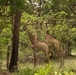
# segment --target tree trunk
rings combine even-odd
[[[7,52],[7,61],[6,66],[7,64],[7,69],[9,69],[9,64],[10,58],[10,54],[11,50],[10,52],[11,48],[11,45],[8,45]]]
[[[7,53],[7,61],[6,64],[8,70],[9,68],[9,66],[11,53],[12,41],[12,36],[8,42]]]
[[[17,70],[18,68],[17,67],[18,57],[18,53],[19,39],[19,28],[21,17],[21,11],[16,11],[15,15],[14,13],[14,18],[13,29],[13,33],[12,46],[12,50],[10,62],[9,69],[10,72],[13,72]]]

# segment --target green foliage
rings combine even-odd
[[[51,62],[49,65],[48,63],[45,67],[41,67],[36,69],[37,68],[32,69],[28,68],[28,67],[24,69],[19,71],[20,72],[15,73],[15,75],[75,75],[72,71],[64,67],[60,69],[57,69],[53,67],[52,66]]]
[[[12,14],[16,12],[17,10],[20,11],[18,10],[22,11],[24,9],[25,5],[25,0],[9,0],[10,6],[10,14]]]
[[[18,72],[14,74],[16,75],[34,75],[35,72],[37,72],[37,69],[31,69],[28,67],[24,69],[22,69]]]
[[[8,44],[8,42],[11,37],[11,35],[12,33],[10,28],[4,28],[1,33],[0,38],[1,36],[0,41],[0,43],[6,45],[4,44]]]
[[[0,5],[4,5],[8,2],[6,0],[0,0]]]
[[[20,32],[20,38],[19,36],[21,46],[23,46],[27,47],[28,42],[28,38],[26,33],[24,32]]]
[[[70,28],[69,29],[68,25],[57,25],[54,27],[54,31],[57,38],[58,37],[59,40],[64,41],[70,40],[69,32]]]
[[[75,43],[76,41],[76,28],[71,28],[70,31],[71,35],[72,33],[71,37]]]
[[[51,11],[52,5],[51,1],[47,1],[44,5],[43,3],[43,9],[42,7],[43,13],[44,14],[46,14]]]
[[[75,74],[66,68],[59,69],[57,70],[56,68],[52,67],[53,66],[49,64],[47,65],[46,66],[39,69],[39,72],[34,74],[35,75],[73,75]]]
[[[17,11],[21,11],[25,9],[25,0],[0,0],[0,10],[1,8],[0,13],[2,13],[2,15],[11,15],[13,14]],[[8,14],[6,14],[6,13],[7,13]]]

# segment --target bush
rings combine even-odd
[[[23,69],[22,69],[17,72],[15,72],[15,75],[34,75],[35,73],[36,71],[37,73],[37,69],[33,68],[35,69],[32,69],[28,67],[27,67]]]
[[[28,67],[24,69],[19,71],[20,72],[15,73],[15,75],[75,75],[72,71],[64,67],[65,68],[58,69],[55,67],[56,68],[52,67],[52,65],[51,64],[47,64],[46,66],[40,68],[36,68],[32,69],[28,68]]]
[[[75,75],[72,71],[66,68],[57,69],[51,66],[53,65],[49,64],[44,67],[40,68],[39,69],[34,75]]]

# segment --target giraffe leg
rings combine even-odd
[[[38,66],[37,65],[37,59],[36,52],[34,47],[31,48],[33,48],[34,58],[34,67]]]
[[[45,58],[45,62],[48,63],[49,63],[49,57],[48,52],[44,52]]]

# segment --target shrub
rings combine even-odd
[[[35,68],[31,69],[27,67],[28,68],[23,69],[16,73],[14,74],[17,75],[75,75],[72,71],[64,67],[60,69],[55,68],[57,67],[52,67],[52,65],[51,64],[47,64],[47,65],[39,68]]]
[[[35,73],[36,71],[37,73],[37,69],[33,68],[35,69],[32,69],[28,67],[27,67],[23,69],[18,70],[20,71],[14,73],[14,75],[34,75]]]
[[[37,72],[33,75],[75,75],[72,71],[64,67],[60,69],[56,69],[56,66],[55,68],[51,66],[53,65],[49,64],[44,67],[40,68],[39,68],[38,72]]]

